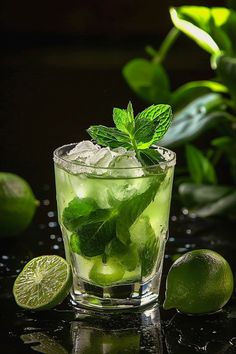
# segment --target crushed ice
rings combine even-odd
[[[89,166],[92,168],[96,167],[96,174],[103,174],[107,172],[106,168],[112,168],[113,170],[112,174],[114,175],[115,171],[114,169],[119,169],[117,175],[121,176],[138,177],[144,174],[143,170],[141,169],[142,165],[137,159],[134,151],[128,151],[123,147],[119,147],[111,150],[109,147],[100,147],[99,145],[95,144],[90,141],[86,140],[79,143],[71,150],[67,154],[66,158],[70,161],[77,162],[76,171],[78,173],[89,172],[93,172],[88,170]],[[81,166],[78,164],[86,165],[87,166]],[[125,169],[122,172],[121,169]]]

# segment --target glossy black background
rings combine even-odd
[[[125,106],[130,98],[137,111],[145,107],[145,103],[138,99],[127,86],[121,74],[121,67],[132,57],[146,57],[144,50],[146,43],[158,47],[171,26],[167,9],[171,5],[195,4],[202,5],[224,5],[223,1],[172,1],[139,0],[98,1],[33,1],[2,0],[1,12],[0,103],[1,122],[0,137],[1,151],[0,170],[17,173],[28,180],[41,203],[31,227],[17,240],[1,240],[0,256],[0,353],[34,353],[29,344],[24,344],[20,338],[23,334],[39,332],[53,338],[69,352],[74,352],[70,329],[75,320],[75,313],[67,300],[55,310],[39,313],[25,312],[16,307],[11,294],[11,287],[16,275],[29,259],[40,254],[63,254],[62,241],[57,223],[56,214],[52,154],[55,147],[86,138],[85,129],[95,123],[111,124],[111,114],[113,106]],[[160,332],[163,353],[185,354],[192,353],[236,353],[236,309],[235,295],[222,313],[204,317],[189,317],[160,309],[161,323],[161,333],[153,324],[146,330],[139,314],[125,318],[100,321],[79,322],[85,336],[88,330],[95,334],[102,328],[115,337],[121,335],[120,329],[137,333],[140,345],[133,348],[126,347],[126,351],[110,347],[110,353],[161,353],[160,348],[155,344],[156,334]],[[165,261],[161,300],[163,296],[165,275],[175,256],[195,248],[213,248],[226,257],[235,271],[235,226],[220,220],[191,220],[180,211],[173,201],[170,234]],[[173,88],[191,79],[203,79],[212,77],[208,56],[189,40],[182,36],[169,54],[165,64],[170,74]],[[100,342],[104,344],[102,353],[109,353],[106,345],[107,337],[101,335]],[[53,353],[60,354],[58,347]],[[91,345],[90,354],[95,349]]]

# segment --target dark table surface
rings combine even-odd
[[[0,331],[1,342],[0,352],[14,354],[39,352],[49,354],[74,353],[106,354],[145,353],[172,353],[176,354],[201,353],[223,354],[236,353],[236,300],[235,293],[230,301],[221,312],[212,315],[202,316],[188,316],[172,311],[165,311],[159,306],[153,306],[142,311],[119,315],[91,315],[82,310],[78,312],[73,309],[68,298],[59,306],[53,310],[41,312],[26,311],[17,307],[12,296],[12,286],[15,278],[27,261],[35,256],[43,254],[55,254],[64,255],[62,238],[57,222],[54,192],[46,185],[39,188],[38,194],[41,205],[30,228],[17,240],[4,240],[1,247],[0,260]],[[236,245],[234,231],[235,224],[219,220],[198,220],[189,218],[185,211],[176,216],[172,210],[170,226],[170,235],[166,251],[160,301],[162,303],[167,271],[178,255],[195,248],[209,248],[215,250],[224,256],[229,262],[235,274],[236,268]]]

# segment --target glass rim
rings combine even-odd
[[[155,144],[151,147],[156,150],[160,149],[171,155],[170,159],[169,160],[161,161],[152,165],[142,166],[136,167],[138,166],[128,167],[104,167],[100,166],[83,164],[83,163],[74,160],[70,160],[59,155],[59,152],[63,149],[76,146],[79,142],[75,143],[71,143],[63,145],[57,148],[53,151],[53,157],[54,163],[58,164],[60,168],[60,162],[62,166],[66,163],[68,167],[69,166],[79,166],[92,169],[99,170],[105,170],[109,171],[116,170],[137,170],[146,168],[149,169],[155,168],[162,167],[162,168],[175,166],[176,162],[176,153],[173,151],[164,147]]]

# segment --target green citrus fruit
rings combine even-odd
[[[166,286],[166,293],[163,307],[166,309],[175,308],[184,313],[195,314],[212,313],[222,308],[227,303],[231,296],[233,291],[233,275],[230,267],[227,261],[220,255],[213,251],[205,249],[201,249],[186,253],[176,260],[170,269],[167,277]]]
[[[34,310],[42,310],[49,309],[61,303],[68,294],[72,284],[72,276],[70,267],[64,258],[54,255],[47,255],[34,258],[25,265],[25,266],[14,282],[13,291],[16,303],[22,308]]]
[[[14,174],[10,173],[0,172],[0,237],[16,236],[25,230],[30,223],[34,215],[36,207],[38,203],[29,185],[25,180],[18,176]]]
[[[98,285],[103,286],[110,286],[114,283],[122,279],[125,272],[124,268],[123,267],[116,259],[110,258],[105,262],[100,258],[94,263],[94,264],[90,272],[89,276],[92,281]]]

